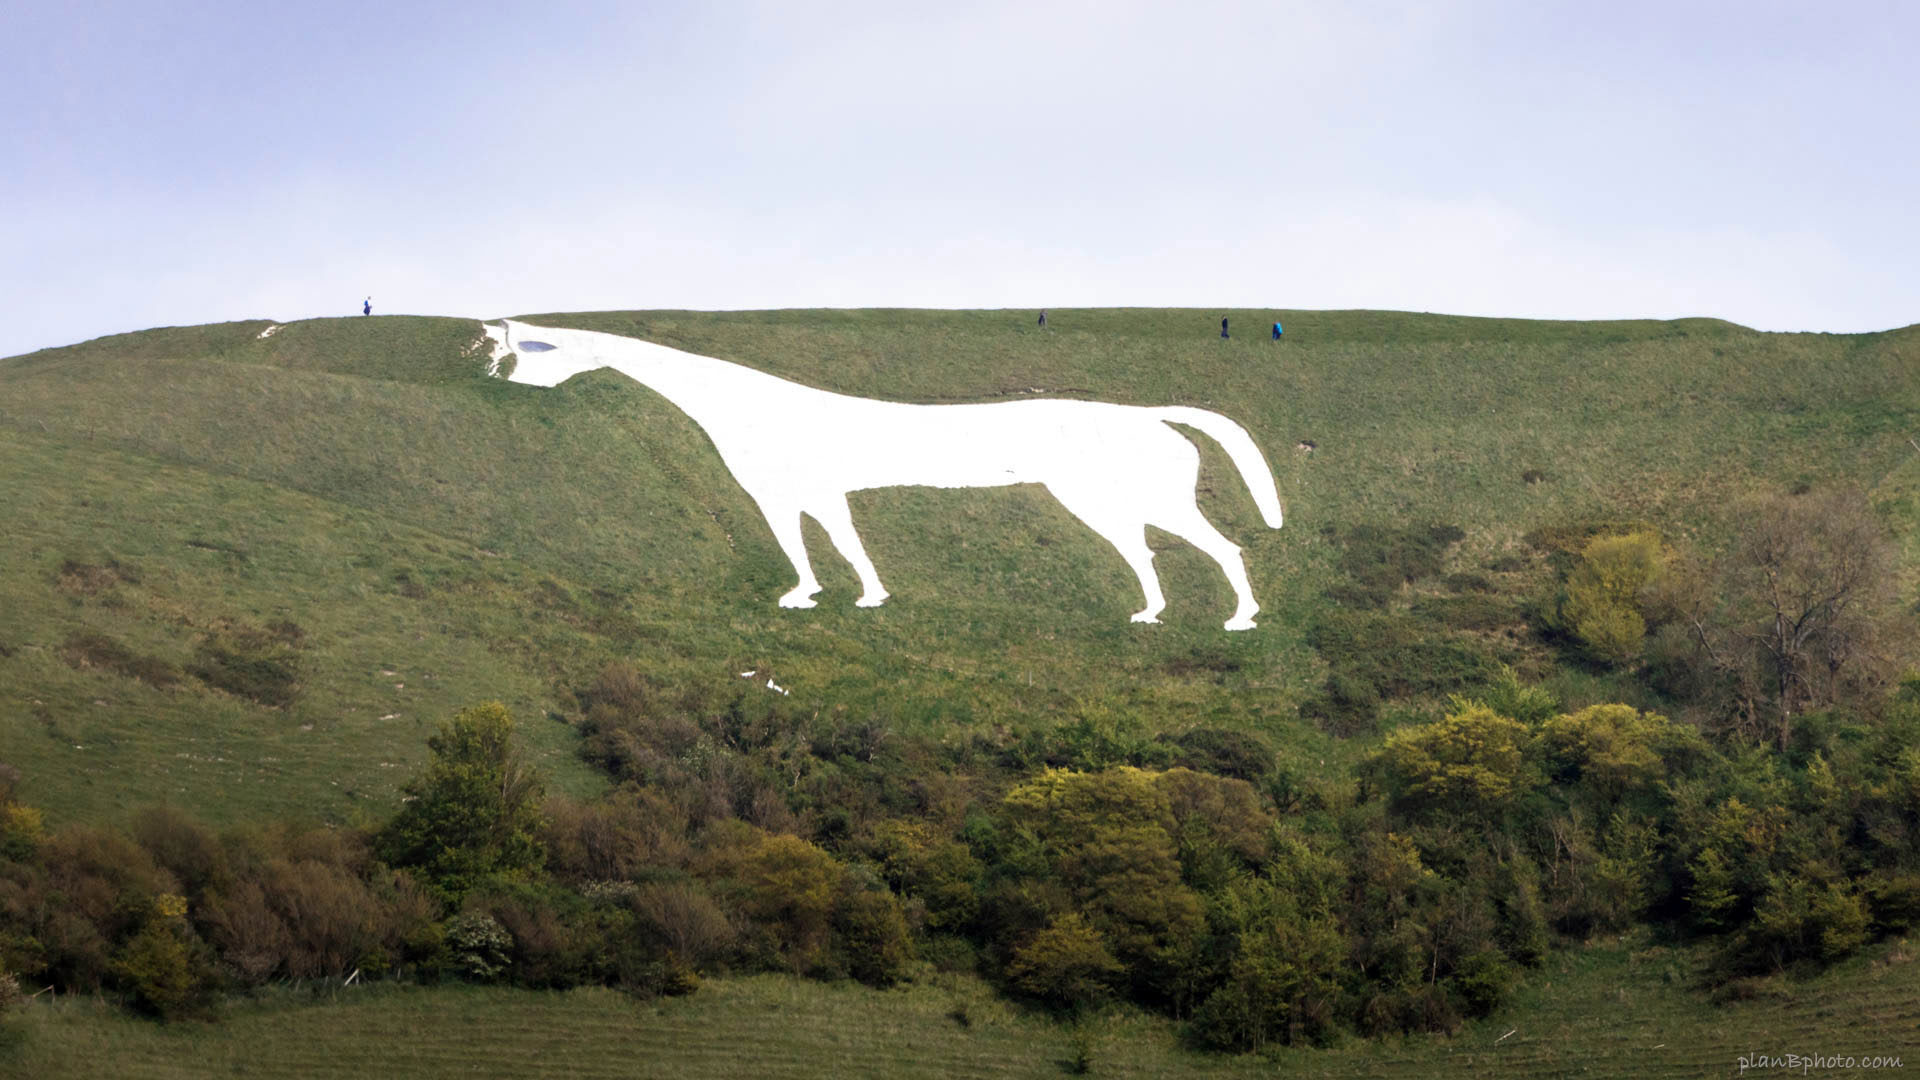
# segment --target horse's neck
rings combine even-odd
[[[741,404],[742,390],[750,383],[794,385],[744,366],[660,346],[647,346],[636,350],[623,349],[601,358],[604,364],[634,379],[661,395],[704,426]]]

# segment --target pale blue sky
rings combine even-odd
[[[436,4],[22,3],[0,11],[3,119],[0,355],[154,325],[349,314],[371,293],[377,311],[476,316],[610,308],[1198,306],[1401,309],[1566,318],[1716,316],[1767,329],[1873,330],[1920,322],[1920,151],[1911,45],[1920,38],[1920,5],[1904,3],[874,3]]]

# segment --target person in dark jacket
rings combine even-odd
[[[1221,323],[1221,328],[1220,335],[1222,339],[1229,339],[1229,325],[1228,318],[1223,316]]]
[[[370,297],[368,297],[363,303],[363,316],[370,316],[371,312]]]

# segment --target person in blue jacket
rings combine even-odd
[[[1279,340],[1282,338],[1283,330],[1281,322],[1276,319],[1272,329],[1272,340]]]
[[[363,303],[363,316],[370,316],[371,311],[370,298],[369,296]]]

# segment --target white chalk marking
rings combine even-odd
[[[888,597],[852,523],[846,495],[853,491],[895,486],[990,487],[1037,482],[1117,550],[1138,578],[1147,604],[1131,620],[1154,624],[1166,604],[1145,538],[1148,525],[1185,538],[1218,563],[1238,599],[1226,630],[1252,629],[1258,609],[1239,549],[1201,515],[1195,498],[1200,453],[1171,423],[1197,428],[1220,444],[1235,464],[1269,527],[1280,528],[1283,514],[1271,470],[1258,447],[1240,425],[1220,414],[1189,407],[1146,407],[1054,399],[967,405],[912,405],[841,395],[787,381],[747,367],[627,337],[504,321],[483,328],[495,343],[488,373],[500,376],[506,358],[513,359],[510,382],[552,387],[575,375],[605,367],[624,373],[666,397],[703,428],[740,484],[758,504],[800,582],[777,601],[786,608],[812,608],[821,589],[807,558],[801,516],[811,514],[855,571],[863,588],[855,606],[878,607]]]

